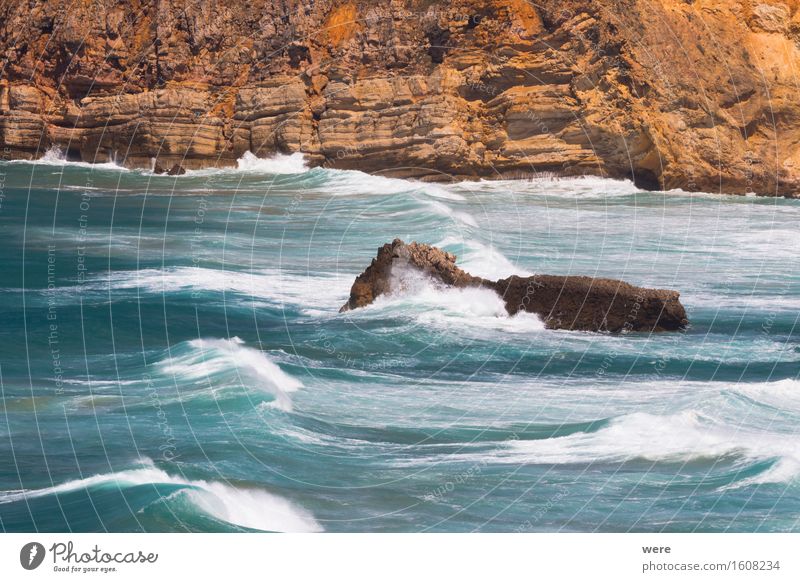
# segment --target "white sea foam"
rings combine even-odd
[[[469,227],[478,228],[478,223],[476,220],[470,213],[454,209],[447,205],[437,200],[422,200],[421,202],[431,211],[439,215],[450,219],[465,226]]]
[[[458,258],[458,265],[463,269],[471,274],[493,280],[507,277],[511,275],[528,276],[534,274],[519,267],[511,261],[493,245],[488,245],[472,238],[465,238],[449,236],[438,242],[434,246],[449,250],[456,246],[463,249]]]
[[[753,485],[776,483],[785,483],[793,481],[800,473],[800,461],[795,457],[782,457],[773,466],[757,475],[743,479],[727,486],[720,488],[723,490],[740,488]]]
[[[389,195],[405,193],[419,194],[441,199],[453,201],[462,201],[466,200],[464,196],[443,185],[399,178],[394,178],[377,174],[370,174],[356,170],[320,169],[328,178],[323,187],[326,193],[342,196],[355,195]]]
[[[43,155],[42,157],[35,160],[14,160],[13,163],[31,163],[35,165],[54,166],[59,166],[63,167],[68,166],[95,169],[104,169],[122,171],[129,171],[128,169],[113,162],[94,163],[79,161],[68,161],[64,152],[56,146],[51,146]],[[88,188],[81,187],[81,191]]]
[[[726,295],[718,292],[688,292],[682,295],[682,300],[687,306],[709,308],[716,308],[720,310],[733,308],[741,310],[758,311],[762,312],[766,315],[778,311],[800,311],[800,297],[794,296],[787,296],[759,294],[736,294],[730,293]]]
[[[171,475],[153,465],[151,461],[145,460],[141,468],[96,475],[36,490],[8,491],[0,493],[0,503],[9,503],[56,494],[60,494],[103,486],[115,485],[121,488],[134,486],[163,484],[183,486],[181,493],[198,509],[222,521],[243,527],[265,531],[294,532],[322,532],[322,527],[308,511],[280,496],[261,489],[236,487],[222,482],[198,480],[193,480]]]
[[[542,176],[525,179],[515,179],[466,181],[453,184],[450,188],[458,192],[495,193],[504,193],[524,195],[530,194],[569,198],[604,198],[618,196],[628,196],[643,192],[629,180],[618,180],[593,176],[565,177]]]
[[[787,410],[800,411],[800,380],[792,379],[777,380],[779,381],[760,383],[739,383],[734,385],[731,389],[732,392],[740,394],[757,401],[782,410]]]
[[[275,269],[244,271],[222,270],[199,267],[172,267],[163,269],[144,269],[136,271],[121,271],[90,279],[82,289],[112,290],[137,289],[147,293],[170,293],[190,290],[220,292],[243,295],[249,300],[259,299],[278,304],[290,304],[305,307],[309,305],[337,310],[346,296],[352,283],[352,276],[348,274],[294,274]]]
[[[544,324],[539,317],[534,314],[524,313],[509,317],[502,298],[491,289],[473,287],[465,288],[453,288],[436,281],[414,268],[395,265],[392,270],[390,284],[393,292],[378,297],[375,302],[364,311],[365,316],[370,316],[375,310],[384,311],[400,311],[407,317],[413,317],[422,324],[458,329],[465,326],[524,333],[543,330]]]
[[[770,259],[781,259],[797,267],[798,263],[798,256],[796,251],[800,246],[800,232],[794,228],[786,228],[781,225],[774,224],[775,216],[785,209],[770,208],[760,218],[760,222],[750,223],[741,220],[731,225],[717,226],[714,243],[715,250],[729,255],[734,258],[737,262],[746,264],[752,258],[757,258],[759,273],[769,264]],[[743,256],[742,249],[747,249],[747,254]]]
[[[478,223],[470,213],[450,206],[442,201],[461,203],[466,200],[464,196],[448,187],[442,185],[370,174],[354,170],[345,170],[325,169],[326,179],[320,188],[326,195],[347,196],[389,197],[399,195],[406,195],[432,213],[448,218],[464,226],[478,228]]]
[[[276,153],[268,157],[260,158],[248,150],[238,159],[236,167],[210,167],[186,170],[182,177],[196,177],[219,176],[246,174],[256,175],[260,174],[273,176],[286,175],[297,175],[304,174],[310,171],[304,155],[300,152],[289,154]],[[246,189],[238,188],[237,191],[249,191]],[[251,190],[257,192],[263,192],[263,189]],[[181,190],[185,192],[192,192],[185,190]],[[203,193],[204,190],[197,190]]]
[[[237,161],[237,169],[241,171],[262,173],[275,175],[288,174],[302,174],[309,170],[303,154],[299,152],[288,154],[275,154],[267,158],[260,158],[248,151],[243,154]]]
[[[466,201],[465,197],[448,186],[437,184],[367,173],[356,170],[346,170],[326,168],[309,168],[303,154],[299,152],[288,154],[275,154],[266,158],[260,158],[248,150],[238,159],[236,168],[207,168],[187,171],[186,176],[211,175],[221,175],[237,173],[276,175],[296,175],[305,174],[324,175],[325,179],[317,185],[303,184],[302,189],[321,189],[326,195],[340,196],[383,196],[406,193],[451,201]]]
[[[202,381],[215,379],[214,386],[220,385],[216,378],[230,376],[230,380],[243,383],[248,387],[252,386],[272,395],[275,400],[269,404],[281,410],[292,411],[292,403],[290,394],[303,386],[300,381],[286,373],[264,353],[257,349],[246,346],[241,339],[236,337],[229,339],[198,339],[188,342],[189,351],[166,359],[158,364],[162,373],[172,375],[184,381]]]
[[[539,440],[515,441],[503,444],[491,458],[491,462],[522,464],[557,464],[607,462],[620,462],[636,459],[670,462],[685,462],[701,459],[713,459],[728,455],[742,458],[747,462],[775,460],[777,465],[751,480],[762,482],[773,482],[778,478],[782,481],[794,479],[800,471],[800,444],[795,434],[778,434],[721,424],[704,414],[694,410],[686,410],[672,415],[660,415],[638,412],[616,418],[606,427],[594,433],[578,433],[563,437]]]

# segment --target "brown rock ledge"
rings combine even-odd
[[[535,275],[530,277],[511,276],[497,281],[492,281],[471,275],[456,266],[456,256],[432,246],[415,242],[407,244],[398,239],[379,248],[377,256],[366,270],[357,277],[351,288],[349,300],[339,311],[343,312],[368,305],[379,296],[393,291],[392,269],[396,267],[413,268],[448,286],[457,287],[484,287],[494,290],[504,299],[507,312],[512,315],[524,310],[539,315],[550,329],[621,332],[630,331],[675,331],[686,327],[688,321],[677,291],[637,287],[619,280],[578,276]]]

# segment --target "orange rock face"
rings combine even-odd
[[[657,0],[540,1],[494,0],[296,1],[232,1],[92,2],[50,1],[14,2],[0,1],[0,144],[7,156],[35,157],[54,144],[84,161],[115,159],[130,166],[185,166],[231,165],[242,153],[304,152],[313,164],[437,180],[494,177],[589,174],[631,178],[644,187],[793,196],[800,192],[800,115],[794,75],[800,67],[800,14],[797,1]]]

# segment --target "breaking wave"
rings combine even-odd
[[[266,531],[289,532],[319,532],[323,529],[309,512],[280,496],[261,489],[236,487],[230,484],[214,481],[190,480],[180,476],[171,475],[156,467],[149,459],[144,459],[140,468],[96,475],[40,489],[0,492],[0,503],[10,503],[83,490],[115,486],[124,490],[132,487],[168,485],[177,487],[167,496],[161,496],[165,503],[179,495],[189,501],[196,509],[221,521],[245,528]]]
[[[292,410],[291,393],[303,387],[300,381],[286,373],[265,354],[259,350],[245,346],[243,341],[237,337],[229,339],[200,339],[192,340],[176,349],[179,354],[161,361],[158,365],[161,373],[173,376],[181,381],[209,383],[213,380],[215,389],[242,385],[246,388],[254,388],[272,395],[274,399],[269,405],[287,412]]]
[[[630,196],[645,192],[636,186],[629,180],[618,180],[593,176],[563,177],[542,175],[524,179],[511,179],[468,181],[461,182],[453,185],[453,190],[460,192],[493,193],[501,192],[524,195],[543,195],[564,198],[605,198],[621,196]]]
[[[129,172],[129,169],[114,162],[101,162],[95,163],[89,162],[68,160],[66,153],[61,150],[58,146],[51,146],[41,157],[35,160],[11,160],[10,163],[23,163],[47,166],[76,167],[94,169],[102,169]],[[80,189],[87,189],[84,185]]]
[[[237,161],[237,169],[241,171],[263,173],[276,175],[285,174],[302,174],[309,170],[303,154],[298,152],[290,154],[276,154],[268,158],[259,158],[249,151],[243,154]]]
[[[534,274],[517,266],[493,245],[483,243],[473,238],[466,238],[449,236],[433,245],[452,252],[458,256],[458,266],[471,274],[493,280],[504,278],[514,275],[523,276],[529,276]]]
[[[453,288],[438,282],[416,269],[409,267],[393,266],[391,280],[392,293],[378,297],[372,305],[363,310],[363,316],[370,317],[376,312],[411,316],[421,324],[460,330],[465,326],[514,332],[528,332],[545,330],[545,325],[536,314],[525,313],[509,316],[502,299],[494,290],[474,287],[464,288]]]
[[[508,442],[492,456],[491,462],[523,464],[579,464],[603,462],[624,462],[638,459],[654,462],[685,463],[702,460],[717,462],[723,458],[736,459],[740,465],[767,461],[772,463],[767,469],[757,475],[738,482],[736,486],[752,484],[793,481],[800,473],[800,450],[796,435],[765,432],[718,422],[706,414],[693,410],[685,410],[676,414],[664,415],[636,412],[618,417],[610,421],[607,426],[595,432],[583,432],[551,439]]]
[[[111,276],[94,277],[81,287],[81,291],[92,290],[105,291],[112,290],[138,290],[143,292],[163,294],[190,291],[204,291],[235,294],[244,297],[249,301],[257,300],[279,305],[287,304],[301,306],[314,305],[336,311],[346,297],[352,282],[352,276],[320,273],[310,275],[289,273],[285,271],[268,269],[248,271],[223,270],[200,267],[171,267],[164,269],[144,269],[137,271],[120,271]],[[77,288],[65,288],[77,293]]]

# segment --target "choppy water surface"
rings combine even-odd
[[[104,165],[66,164],[50,156],[41,163],[5,163],[0,213],[0,380],[0,529],[8,531],[230,531],[797,531],[800,527],[800,341],[796,330],[800,308],[800,201],[644,192],[628,183],[597,179],[512,181],[430,185],[349,172],[305,168],[296,156],[264,161],[247,156],[236,170],[207,170],[173,178]],[[339,315],[353,279],[367,265],[380,245],[396,237],[432,243],[456,253],[465,270],[492,278],[534,272],[607,276],[680,291],[693,325],[684,333],[610,335],[546,330],[534,315],[507,317],[496,295],[482,290],[439,290],[423,281],[405,295],[381,299],[368,308]]]

